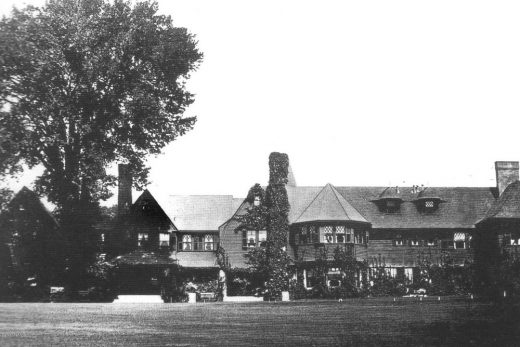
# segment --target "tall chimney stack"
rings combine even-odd
[[[130,207],[132,203],[132,176],[128,164],[118,164],[118,206],[117,211],[119,216],[122,216],[128,214]]]
[[[510,184],[518,180],[519,180],[519,161],[495,161],[496,176],[497,186],[499,197],[507,187]]]

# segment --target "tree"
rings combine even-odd
[[[105,168],[113,162],[126,161],[130,166],[136,187],[145,186],[149,169],[144,165],[147,154],[159,154],[166,145],[191,129],[197,119],[183,116],[183,112],[193,101],[193,95],[186,90],[185,83],[202,58],[193,35],[184,28],[174,27],[170,16],[158,15],[158,3],[146,1],[133,5],[123,0],[50,0],[42,8],[30,7],[13,11],[10,17],[4,17],[0,22],[0,44],[3,48],[0,53],[0,108],[7,111],[0,116],[0,130],[14,140],[16,147],[1,164],[0,169],[15,168],[24,163],[30,168],[41,164],[45,170],[36,183],[37,192],[45,195],[56,205],[61,225],[70,242],[70,272],[79,274],[77,268],[85,268],[85,259],[94,260],[90,247],[91,240],[89,234],[92,224],[98,216],[98,201],[110,197],[109,188],[115,184],[115,177],[106,174]]]

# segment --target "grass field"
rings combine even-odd
[[[415,345],[477,345],[520,346],[520,321],[517,309],[511,314],[505,306],[499,307],[488,304],[471,302],[465,299],[426,299],[422,301],[401,298],[394,302],[392,298],[378,299],[354,299],[341,302],[331,301],[312,301],[281,303],[243,303],[169,304],[88,304],[54,303],[0,304],[0,345],[76,346],[81,345],[150,345],[173,346],[224,345],[242,346],[255,345]]]

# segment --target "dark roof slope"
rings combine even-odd
[[[24,205],[24,207],[30,209],[31,213],[36,217],[41,218],[48,222],[56,227],[60,226],[57,221],[48,209],[44,205],[41,201],[37,194],[30,189],[24,186],[20,191],[18,191],[8,204],[8,208],[13,208],[20,204]]]
[[[489,210],[486,214],[484,218],[487,219],[520,219],[520,181],[515,181],[508,186],[493,206]]]
[[[381,212],[373,201],[378,199],[386,187],[335,187],[348,203],[360,213],[368,222],[372,223],[372,228],[401,228],[406,229],[429,228],[473,228],[475,223],[484,217],[491,206],[495,203],[494,188],[478,187],[438,187],[432,188],[445,202],[439,205],[438,209],[432,212],[425,213],[419,211],[413,201],[418,197],[411,187],[400,187],[400,196],[404,201],[401,205],[399,212],[393,213]],[[294,223],[310,203],[323,188],[319,187],[287,187],[291,210],[289,216],[290,223]]]
[[[351,205],[345,199],[331,184],[327,184],[314,198],[310,204],[306,207],[297,219],[292,222],[295,223],[300,223],[312,221],[354,221],[367,223],[367,220]]]

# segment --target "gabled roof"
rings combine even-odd
[[[496,202],[489,210],[485,215],[484,219],[520,219],[520,181],[515,181],[506,187],[506,188]]]
[[[30,189],[24,186],[13,197],[8,204],[8,208],[14,208],[18,204],[23,204],[25,208],[29,208],[34,215],[42,218],[56,227],[60,225],[51,213],[44,205],[41,201],[37,194]]]
[[[230,195],[165,195],[149,192],[153,197],[171,221],[179,231],[217,231],[220,225],[229,219],[244,200],[235,198]]]
[[[330,184],[327,184],[314,198],[310,204],[306,207],[300,215],[293,223],[300,223],[314,221],[351,221],[368,223],[366,219]]]
[[[496,188],[478,187],[431,187],[446,202],[439,205],[438,209],[433,212],[425,214],[420,212],[412,201],[417,198],[417,193],[413,193],[413,187],[400,187],[400,196],[404,200],[398,213],[389,213],[381,212],[373,200],[377,200],[386,187],[341,187],[335,186],[335,190],[372,225],[372,228],[388,228],[409,229],[432,228],[473,228],[475,223],[484,217],[486,213],[495,202]],[[291,209],[289,215],[289,223],[294,223],[323,188],[319,187],[287,187],[288,196]]]

